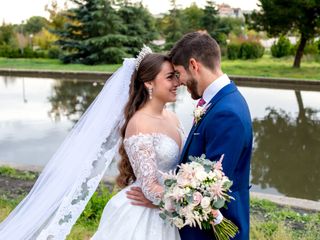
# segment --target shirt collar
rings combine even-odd
[[[218,78],[211,83],[205,90],[202,96],[206,103],[206,104],[210,102],[210,101],[220,90],[231,82],[229,78],[226,74],[224,74]]]

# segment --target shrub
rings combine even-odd
[[[228,60],[229,59],[233,59],[231,60],[238,59],[255,59],[260,58],[263,56],[264,52],[264,48],[259,42],[251,41],[245,41],[241,43],[234,43],[228,44],[227,51]]]
[[[21,53],[20,55],[20,49],[14,48],[9,45],[1,45],[0,48],[0,57],[2,57],[15,58],[20,57]]]
[[[260,58],[263,56],[264,52],[264,47],[258,42],[244,42],[241,44],[240,53],[240,58],[243,59],[255,59]]]
[[[79,219],[78,222],[82,222],[90,225],[94,225],[98,223],[100,220],[103,210],[107,203],[115,193],[116,192],[110,192],[108,188],[102,184],[100,184],[98,190],[95,192],[86,206]]]
[[[236,44],[232,43],[233,44],[228,44],[227,47],[227,55],[228,59],[233,60],[238,59],[240,56],[240,50],[241,46],[240,44]]]
[[[319,52],[318,43],[313,41],[308,43],[307,42],[307,46],[306,44],[304,51],[304,54],[316,55],[319,54],[320,50]]]
[[[58,47],[51,47],[50,49],[49,47],[48,54],[48,58],[53,59],[58,59],[62,54],[62,50]]]
[[[284,36],[281,36],[276,43],[274,43],[271,47],[271,52],[272,56],[278,58],[290,55],[291,53],[292,44],[290,43],[289,39]]]
[[[48,56],[47,51],[43,50],[35,50],[35,52],[32,48],[28,47],[22,49],[18,48],[15,48],[9,45],[1,45],[0,48],[0,57],[15,58],[47,58]]]

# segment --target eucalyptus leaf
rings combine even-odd
[[[216,209],[220,209],[220,208],[224,207],[225,203],[225,200],[221,198],[219,199],[213,203],[213,207]]]

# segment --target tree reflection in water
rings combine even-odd
[[[275,108],[268,108],[266,116],[262,119],[254,119],[253,122],[255,140],[251,172],[252,178],[251,183],[264,189],[269,188],[275,188],[281,193],[287,196],[316,200],[320,200],[320,124],[319,111],[304,107],[300,91],[295,91],[296,97],[299,108],[298,114],[293,116],[283,110],[279,110]],[[52,106],[51,110],[48,115],[58,122],[63,115],[75,123],[102,89],[102,82],[96,84],[88,82],[58,81],[53,88],[53,94],[49,99]],[[175,104],[170,108],[175,109]]]
[[[62,116],[66,116],[70,120],[76,123],[95,98],[98,95],[102,88],[103,82],[91,82],[63,81],[57,81],[55,86],[53,86],[53,95],[48,99],[50,102],[52,107],[48,115],[56,121],[60,120]]]
[[[299,108],[299,113],[295,118],[282,110],[277,110],[274,108],[267,108],[268,113],[262,120],[254,119],[253,122],[255,143],[252,162],[252,184],[258,185],[262,188],[274,187],[281,193],[287,196],[316,200],[320,200],[320,127],[320,120],[317,116],[318,111],[308,108],[303,108],[300,92],[296,92]]]

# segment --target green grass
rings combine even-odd
[[[35,172],[29,171],[23,171],[17,170],[8,166],[1,166],[0,169],[0,174],[1,176],[13,178],[21,180],[35,180],[38,176],[39,174]]]
[[[0,68],[15,69],[41,70],[65,71],[94,71],[109,72],[113,72],[119,68],[120,64],[106,65],[98,65],[90,66],[92,65],[74,64],[62,64],[59,60],[55,59],[18,59],[4,58],[0,58]]]
[[[278,58],[273,58],[269,55],[265,55],[263,58],[254,60],[222,60],[222,68],[224,72],[230,75],[252,76],[269,77],[290,78],[305,79],[309,79],[320,80],[320,62],[314,60],[316,59],[306,57],[301,64],[301,68],[297,69],[292,67],[293,61],[293,57],[289,57],[277,59]]]
[[[286,207],[281,207],[269,201],[265,200],[251,199],[251,218],[250,239],[253,240],[311,240],[320,239],[320,212],[304,212]],[[100,217],[104,207],[108,200],[113,196],[114,192],[111,192],[105,187],[100,186],[99,190],[94,194],[83,213],[80,217],[67,238],[68,240],[89,239],[95,232],[98,226]],[[22,198],[11,200],[4,196],[0,196],[0,221],[2,221],[19,202]]]
[[[252,240],[311,240],[320,239],[320,233],[318,229],[320,228],[320,212],[304,212],[300,210],[294,210],[288,207],[281,207],[267,200],[263,200],[251,199],[251,223],[250,234]]]
[[[313,79],[320,80],[320,63],[319,58],[305,56],[303,60],[300,69],[296,69],[292,68],[293,61],[293,57],[288,57],[277,59],[266,54],[263,58],[255,60],[232,60],[222,59],[222,68],[224,72],[230,75],[252,76],[286,78],[309,79]],[[109,65],[96,65],[92,66],[79,64],[62,64],[59,60],[53,59],[16,59],[0,58],[0,68],[21,69],[47,70],[60,71],[90,71],[113,72],[120,66],[119,64]]]

